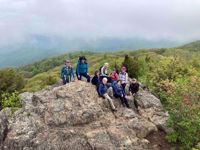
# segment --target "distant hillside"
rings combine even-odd
[[[185,49],[193,51],[199,51],[200,49],[200,40],[197,41],[193,42],[192,42],[188,44],[186,44],[178,48]]]
[[[17,67],[35,62],[36,61],[53,56],[56,56],[64,53],[85,50],[95,52],[113,51],[128,50],[135,50],[145,48],[165,48],[174,47],[178,45],[181,45],[177,42],[164,40],[158,40],[156,41],[144,39],[132,38],[125,39],[121,38],[111,38],[89,39],[64,39],[57,37],[49,37],[37,35],[33,35],[30,37],[23,43],[11,45],[4,47],[0,47],[0,68],[7,67]]]

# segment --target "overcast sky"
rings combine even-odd
[[[111,37],[119,37],[123,38],[136,37],[151,39],[168,39],[173,40],[188,41],[200,39],[200,0],[0,0],[0,45],[14,43],[24,41],[28,36],[33,35],[57,36],[63,38],[71,37],[69,38],[80,37],[88,38]]]

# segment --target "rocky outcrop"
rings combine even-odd
[[[94,87],[94,86],[85,82],[77,81],[66,85],[49,89],[34,93],[23,93],[21,96],[23,107],[15,113],[13,117],[9,121],[9,129],[5,117],[0,116],[0,138],[2,145],[2,149],[7,150],[86,150],[94,150],[92,149],[101,150],[141,150],[154,149],[151,144],[146,138],[148,135],[161,129],[165,130],[168,114],[162,111],[161,104],[159,100],[148,92],[142,91],[142,94],[137,99],[141,107],[139,114],[134,111],[133,101],[131,97],[129,98],[129,102],[132,108],[128,109],[122,106],[119,100],[115,98],[114,102],[118,110],[117,112],[112,113],[110,109],[109,104],[106,100],[99,97]]]
[[[3,146],[3,142],[5,138],[8,131],[8,117],[10,116],[7,116],[6,111],[7,110],[2,110],[4,111],[0,111],[0,149],[4,149],[2,148]]]

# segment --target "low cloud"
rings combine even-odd
[[[141,38],[157,40],[158,39],[166,39],[182,41],[188,41],[200,39],[200,29],[199,31],[200,23],[200,0],[194,0],[136,0],[55,0],[0,0],[0,46],[26,41],[28,37],[32,35],[55,36],[62,38],[77,38],[92,39],[104,37],[131,38]]]

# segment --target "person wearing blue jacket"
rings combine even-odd
[[[99,95],[104,98],[108,100],[110,104],[112,111],[117,111],[117,110],[114,105],[113,101],[108,94],[108,88],[107,83],[108,79],[106,77],[102,79],[102,83],[99,85],[98,90]]]
[[[88,65],[86,61],[86,59],[83,55],[82,57],[80,57],[78,62],[77,65],[76,69],[76,73],[78,77],[78,80],[81,80],[82,78],[82,76],[86,78],[88,83],[89,81],[90,83],[90,76],[88,74]]]
[[[130,108],[130,107],[126,98],[126,95],[123,88],[121,84],[121,82],[119,79],[118,81],[114,81],[112,84],[113,91],[114,95],[116,98],[120,98],[122,105],[128,107],[126,108]]]
[[[61,78],[63,82],[63,84],[69,83],[70,81],[74,81],[75,78],[73,69],[71,65],[69,60],[66,60],[65,62],[65,66],[62,67],[61,72]]]

